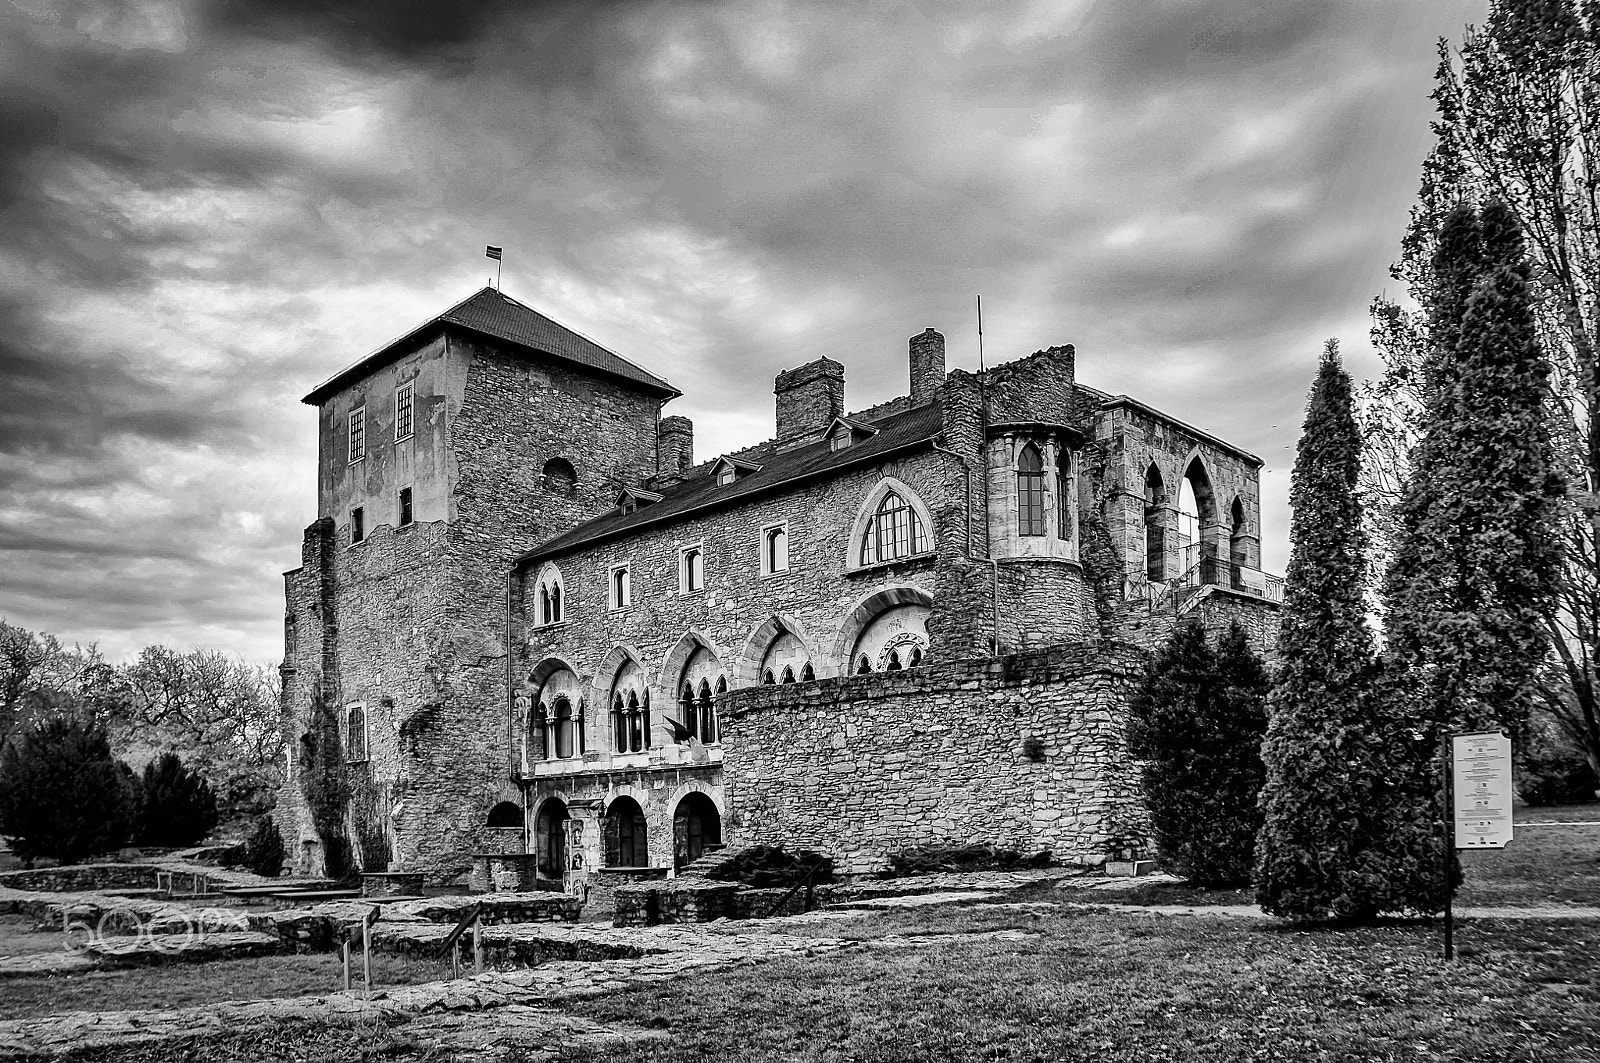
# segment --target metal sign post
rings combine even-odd
[[[1452,892],[1449,883],[1453,855],[1461,849],[1503,848],[1512,838],[1511,741],[1502,731],[1460,733],[1446,737],[1441,753],[1447,809],[1444,878],[1446,889],[1445,920],[1445,960],[1454,959]]]

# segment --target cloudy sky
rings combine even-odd
[[[973,296],[982,293],[990,362],[1072,341],[1082,381],[1140,398],[1262,455],[1265,567],[1281,572],[1287,556],[1287,474],[1321,340],[1337,335],[1357,376],[1374,373],[1365,308],[1387,280],[1429,135],[1434,42],[1482,19],[1487,3],[1438,0],[1044,0],[1034,3],[570,3],[294,0],[13,0],[0,7],[0,590],[0,618],[124,656],[149,643],[223,648],[266,662],[281,655],[281,572],[297,564],[301,529],[314,518],[315,413],[297,400],[330,373],[486,283],[485,243],[505,245],[504,290],[669,378],[687,394],[667,408],[694,418],[702,458],[770,435],[773,373],[825,354],[846,362],[852,409],[904,391],[906,338],[930,324],[946,333],[952,366],[977,365]]]

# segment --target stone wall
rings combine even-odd
[[[1105,860],[1112,837],[1138,832],[1143,819],[1135,772],[1123,749],[1124,708],[1144,658],[1133,647],[1105,642],[1018,654],[997,659],[954,662],[900,673],[829,680],[794,688],[754,688],[730,692],[724,710],[726,837],[731,847],[766,843],[834,855],[842,873],[861,874],[883,869],[891,851],[932,842],[985,842],[1027,853],[1049,850],[1061,861],[1089,865]]]

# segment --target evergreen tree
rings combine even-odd
[[[1264,772],[1259,754],[1265,723],[1266,673],[1259,658],[1251,651],[1244,631],[1235,623],[1214,652],[1203,629],[1193,623],[1179,627],[1150,662],[1130,705],[1126,739],[1130,755],[1144,761],[1142,784],[1162,867],[1202,885],[1232,885],[1249,881],[1260,818],[1257,803]]]
[[[263,815],[258,820],[245,848],[244,864],[253,872],[264,877],[276,877],[281,873],[286,855],[281,833],[274,819],[269,815]]]
[[[1310,396],[1291,485],[1292,528],[1279,647],[1281,660],[1268,701],[1269,719],[1262,753],[1267,775],[1261,796],[1263,821],[1256,852],[1257,899],[1266,911],[1299,919],[1361,920],[1382,911],[1427,905],[1417,897],[1416,808],[1394,809],[1393,779],[1404,776],[1414,750],[1398,737],[1379,699],[1364,598],[1365,540],[1356,489],[1361,441],[1353,415],[1351,382],[1339,361],[1336,341],[1328,341]]]
[[[1520,736],[1536,696],[1537,667],[1549,650],[1541,618],[1554,596],[1562,556],[1555,527],[1563,485],[1555,471],[1544,404],[1550,370],[1535,336],[1521,232],[1512,214],[1499,202],[1490,202],[1474,220],[1468,207],[1453,212],[1440,236],[1438,261],[1459,250],[1450,233],[1470,226],[1481,235],[1479,252],[1440,266],[1439,274],[1472,275],[1468,299],[1442,301],[1435,307],[1433,377],[1441,383],[1425,406],[1425,423],[1399,512],[1396,552],[1385,585],[1388,652],[1414,692],[1418,726],[1436,743],[1444,730],[1500,726]]]
[[[132,823],[132,794],[125,777],[125,767],[112,758],[108,738],[101,727],[60,715],[42,721],[6,741],[0,756],[0,834],[7,836],[14,851],[26,861],[45,856],[67,863],[126,845]]]
[[[215,794],[203,778],[184,764],[176,753],[168,752],[147,764],[143,776],[143,802],[137,838],[142,845],[181,847],[197,844],[215,827],[218,817]]]

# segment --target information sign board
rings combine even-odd
[[[1451,739],[1455,845],[1456,849],[1503,848],[1512,838],[1512,811],[1511,742],[1501,731],[1453,735]]]

